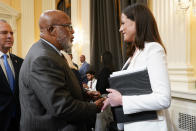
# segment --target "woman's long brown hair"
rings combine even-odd
[[[128,44],[127,53],[128,56],[133,56],[133,55],[135,51],[136,47],[143,51],[145,42],[158,42],[164,49],[166,53],[166,50],[163,44],[158,31],[157,24],[153,15],[148,7],[142,4],[134,4],[127,7],[123,10],[123,14],[127,16],[127,18],[128,18],[136,23],[136,34],[135,39],[132,43]]]

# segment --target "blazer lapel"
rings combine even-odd
[[[128,59],[121,70],[125,70],[123,69],[128,66],[129,63],[130,65],[130,59],[132,58],[128,58]]]

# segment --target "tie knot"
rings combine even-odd
[[[3,54],[3,58],[6,59],[7,59],[8,55],[7,54]]]

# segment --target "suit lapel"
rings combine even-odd
[[[2,85],[2,86],[6,88],[4,89],[7,89],[11,91],[10,87],[9,89],[9,84],[5,74],[4,73],[4,72],[1,66],[0,67],[0,73],[2,81],[1,80],[2,83],[0,85]]]
[[[16,77],[17,77],[19,72],[18,71],[18,65],[19,67],[18,63],[19,64],[17,59],[15,59],[17,58],[13,56],[15,55],[10,54],[10,57],[14,68],[15,76]],[[15,79],[16,79],[16,78],[15,77]]]

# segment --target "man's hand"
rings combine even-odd
[[[99,99],[101,95],[100,92],[96,91],[87,91],[88,96],[94,101],[95,100]]]
[[[109,104],[110,106],[109,100],[107,97],[103,102],[104,105],[103,106],[101,110],[102,112]]]
[[[86,83],[83,83],[83,88],[88,89],[89,88]]]
[[[102,98],[98,99],[98,100],[93,103],[95,103],[97,108],[97,112],[100,112],[104,104],[103,105],[103,100],[104,102],[105,98]]]

